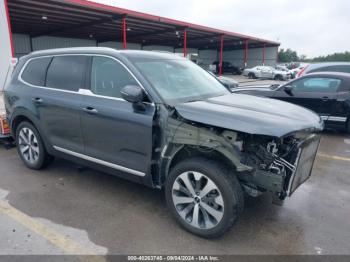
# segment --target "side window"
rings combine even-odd
[[[83,85],[87,62],[88,56],[76,56],[60,56],[54,57],[50,65],[47,73],[46,82],[46,87],[59,89],[71,91],[78,91]]]
[[[91,90],[94,94],[111,97],[121,98],[121,89],[127,85],[138,85],[136,81],[124,67],[120,63],[115,60],[111,58],[103,57],[93,57],[92,61],[91,78]]]
[[[30,84],[38,86],[44,86],[45,84],[45,78],[47,69],[52,57],[44,57],[42,58],[36,58],[30,61],[26,66],[21,76],[24,81]]]
[[[330,78],[306,78],[301,80],[293,82],[292,86],[294,91],[301,92],[316,92],[329,93],[333,93],[337,92],[338,88],[341,84],[341,80],[340,79]]]

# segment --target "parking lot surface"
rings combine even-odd
[[[286,200],[283,206],[272,205],[270,196],[266,194],[254,199],[246,199],[245,211],[234,227],[222,238],[211,240],[201,239],[181,229],[171,217],[166,207],[163,191],[155,190],[89,169],[81,170],[74,164],[58,159],[46,170],[38,171],[29,170],[20,161],[15,148],[8,150],[0,147],[0,254],[204,254],[350,254],[350,191],[350,136],[343,134],[328,132],[323,134],[312,177],[296,191],[294,195]]]

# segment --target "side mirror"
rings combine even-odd
[[[143,90],[140,86],[134,85],[128,85],[123,88],[122,88],[121,92],[122,98],[129,102],[133,104],[134,109],[137,110],[141,111],[145,109],[145,107],[143,103],[142,103],[144,99],[145,95],[144,91]]]
[[[131,103],[140,103],[143,101],[144,97],[144,92],[140,86],[134,85],[128,85],[123,88],[122,88],[121,92],[122,98]]]
[[[292,86],[288,85],[287,84],[284,88],[284,90],[288,95],[293,96],[293,94],[292,90],[293,90]]]

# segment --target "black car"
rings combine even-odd
[[[280,86],[276,85],[268,87],[254,87],[235,89],[233,92],[269,97],[293,103],[310,109],[319,114],[327,126],[325,127],[346,129],[350,133],[350,73],[325,72],[319,73],[311,73]]]
[[[223,85],[230,91],[230,90],[238,87],[239,85],[239,83],[235,80],[229,77],[221,76],[217,76],[213,73],[210,71],[206,71],[214,77]]]
[[[206,238],[220,236],[232,226],[244,207],[244,192],[255,197],[264,192],[270,192],[278,202],[291,195],[310,175],[319,142],[318,132],[322,130],[323,123],[319,116],[304,108],[280,101],[239,94],[233,94],[206,71],[187,59],[170,54],[142,51],[119,51],[108,48],[91,47],[49,50],[34,52],[20,59],[9,84],[5,89],[5,105],[12,135],[15,139],[19,155],[26,166],[32,169],[41,169],[48,165],[54,157],[60,157],[158,189],[164,188],[167,203],[170,211],[181,225],[191,232]]]
[[[233,65],[233,64],[229,62],[223,61],[222,64],[222,73],[226,73],[238,75],[242,74],[242,69],[238,67]],[[219,61],[216,61],[212,64],[216,66],[216,72],[218,75],[219,71]]]

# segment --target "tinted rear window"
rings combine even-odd
[[[86,56],[58,56],[54,57],[49,67],[47,74],[46,86],[50,88],[63,89],[61,90],[78,91],[82,87],[84,79],[86,68],[87,61],[88,57]]]
[[[46,57],[42,58],[37,58],[30,61],[25,68],[21,76],[23,80],[30,84],[38,86],[44,86],[45,84],[45,77],[47,68],[52,58],[50,57]]]

